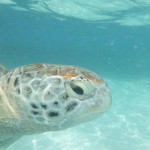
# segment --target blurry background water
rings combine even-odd
[[[37,63],[66,64],[82,66],[91,70],[102,76],[108,83],[112,92],[113,102],[111,109],[97,120],[74,127],[63,131],[44,133],[39,135],[25,136],[8,148],[8,150],[24,150],[28,149],[33,150],[53,150],[119,150],[150,150],[150,110],[149,106],[150,98],[150,41],[150,1],[148,0],[70,0],[0,0],[0,62],[7,65],[11,68],[27,64]]]

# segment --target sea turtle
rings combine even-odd
[[[9,72],[4,66],[0,65],[0,150],[4,149],[7,147],[19,138],[24,135],[35,134],[44,132],[48,131],[52,131],[61,130],[92,119],[99,116],[110,107],[111,103],[111,97],[109,89],[105,81],[92,72],[83,68],[79,67],[63,65],[39,64],[35,64],[31,65],[28,65],[16,68]]]

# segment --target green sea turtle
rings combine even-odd
[[[7,147],[19,138],[24,135],[35,134],[44,132],[48,131],[52,131],[61,130],[92,119],[97,117],[104,112],[110,107],[111,103],[111,98],[109,90],[107,84],[99,77],[94,73],[90,71],[80,67],[60,65],[40,64],[36,64],[34,65],[30,65],[19,67],[10,71],[7,70],[4,66],[0,65],[0,150],[4,149]]]

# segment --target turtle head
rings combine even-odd
[[[92,120],[98,117],[104,112],[107,110],[108,110],[111,105],[111,97],[109,89],[107,83],[98,77],[96,74],[82,68],[78,68],[80,71],[80,76],[73,78],[72,79],[67,81],[64,85],[65,85],[65,92],[67,93],[68,97],[68,104],[66,107],[66,114],[68,115],[67,117],[63,124],[67,127],[70,126],[78,124],[83,122]],[[70,118],[70,120],[68,119],[67,118]]]
[[[20,115],[26,123],[29,126],[33,127],[31,132],[41,132],[55,130],[61,130],[98,117],[110,107],[111,103],[111,98],[109,89],[106,83],[94,73],[85,69],[78,67],[67,66],[53,65],[44,65],[38,66],[32,65],[30,66],[25,66],[21,68],[17,68],[11,75],[12,80],[9,79],[10,84],[9,88],[11,100],[12,104],[21,115]]]

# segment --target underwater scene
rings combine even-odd
[[[104,81],[99,80],[99,83],[106,81],[105,87],[109,86],[112,101],[110,107],[103,113],[98,116],[92,118],[87,116],[86,121],[71,126],[59,131],[49,131],[21,136],[12,141],[7,148],[2,148],[5,143],[5,139],[1,145],[0,150],[81,150],[150,150],[150,0],[0,0],[0,63],[7,67],[9,70],[26,65],[37,64],[51,64],[77,66],[85,68],[99,75]],[[91,86],[86,81],[87,91],[86,95],[83,99],[87,97],[92,90]],[[75,89],[76,92],[80,94],[84,91],[80,89]],[[78,80],[77,86],[85,86]],[[0,109],[0,119],[3,119],[3,114]],[[2,131],[0,128],[0,141],[2,138]],[[17,134],[22,132],[20,127]],[[82,107],[80,107],[79,112],[82,112]],[[2,82],[2,78],[0,78],[0,83]],[[33,104],[32,107],[37,108]],[[6,138],[8,133],[6,131]],[[66,120],[68,119],[66,115]]]

